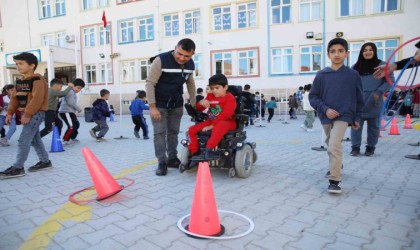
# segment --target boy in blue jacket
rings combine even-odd
[[[100,98],[95,101],[94,100],[92,111],[93,120],[98,125],[93,128],[90,131],[91,136],[96,139],[96,141],[100,142],[104,141],[103,137],[104,137],[107,132],[108,132],[109,128],[107,124],[106,118],[109,117],[111,113],[108,105],[107,100],[109,100],[110,93],[107,89],[102,89],[100,92]],[[98,134],[96,133],[99,132]]]
[[[146,120],[143,115],[143,110],[149,110],[150,108],[149,106],[145,104],[146,98],[146,92],[144,91],[137,91],[137,95],[136,99],[132,102],[129,108],[131,112],[132,118],[133,123],[135,124],[134,133],[134,134],[136,138],[140,138],[139,132],[141,127],[143,131],[143,137],[145,140],[149,139],[148,132],[148,126],[146,122]]]
[[[327,50],[328,56],[331,61],[331,66],[325,68],[317,73],[309,94],[310,105],[316,109],[326,135],[326,142],[328,146],[329,164],[330,170],[327,174],[329,181],[328,192],[337,194],[342,192],[340,185],[341,179],[341,172],[343,159],[342,144],[342,139],[349,124],[354,129],[359,129],[359,125],[362,111],[364,104],[361,79],[357,72],[344,65],[344,60],[349,54],[347,41],[341,38],[336,38],[329,41]]]

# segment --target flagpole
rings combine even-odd
[[[103,46],[104,62],[105,66],[104,64],[105,75],[104,73],[105,81],[105,86],[107,89],[108,85],[108,77],[107,60],[106,46],[107,38],[107,23],[105,15],[105,11],[103,11],[103,23],[104,21],[103,30]]]

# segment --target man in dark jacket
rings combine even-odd
[[[244,109],[244,113],[248,115],[249,117],[250,125],[254,125],[254,120],[255,114],[253,113],[254,107],[256,103],[255,97],[256,96],[251,93],[250,92],[250,88],[251,88],[249,84],[246,84],[242,93],[242,96],[246,99],[245,102]]]
[[[107,100],[109,100],[110,92],[105,89],[101,89],[100,94],[101,98],[97,99],[93,104],[92,113],[93,119],[97,126],[96,126],[90,130],[90,133],[92,137],[96,139],[96,141],[100,142],[104,141],[103,137],[104,137],[107,132],[108,132],[109,128],[107,124],[106,118],[110,116],[110,112]],[[100,132],[97,134],[95,133]]]
[[[158,159],[158,167],[156,171],[156,175],[163,176],[167,174],[167,167],[179,168],[180,161],[177,157],[178,136],[180,127],[180,123],[183,113],[183,85],[186,83],[190,101],[193,106],[195,106],[196,96],[195,89],[196,91],[193,75],[195,69],[192,57],[195,52],[195,43],[190,39],[183,39],[176,45],[175,50],[160,54],[151,59],[152,63],[146,82],[146,89],[148,102],[150,106],[150,113],[154,130],[154,142],[155,154]]]

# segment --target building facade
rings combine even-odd
[[[268,91],[288,88],[293,89],[304,84],[311,83],[317,71],[329,64],[325,51],[326,42],[335,37],[342,37],[348,40],[350,45],[350,54],[347,64],[351,65],[356,61],[361,45],[370,40],[378,46],[379,57],[384,60],[401,44],[410,39],[420,35],[420,27],[412,22],[417,19],[420,8],[420,0],[256,0],[251,1],[233,0],[78,0],[0,0],[0,86],[14,81],[19,75],[14,66],[13,55],[25,51],[32,52],[38,56],[40,63],[37,72],[49,78],[58,77],[67,82],[77,77],[83,78],[88,85],[81,95],[97,94],[105,85],[113,93],[123,92],[124,99],[131,99],[137,89],[143,89],[150,65],[149,58],[165,51],[172,50],[179,40],[186,37],[193,39],[198,47],[194,59],[196,66],[195,76],[197,87],[205,87],[208,78],[214,73],[224,73],[232,84],[251,84],[253,88]],[[414,46],[407,46],[395,55],[397,60],[414,54]],[[102,20],[104,10],[107,22],[106,29]]]

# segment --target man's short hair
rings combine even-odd
[[[141,99],[146,97],[146,91],[142,90],[138,90],[137,93],[137,98]]]
[[[50,87],[53,87],[55,85],[64,85],[63,81],[61,79],[55,78],[51,80],[50,83]]]
[[[34,70],[36,70],[38,63],[38,59],[34,54],[26,52],[24,52],[17,55],[13,56],[13,58],[16,62],[16,60],[24,61],[28,64],[30,65],[34,64],[35,65]]]
[[[193,40],[189,39],[190,38],[187,38],[180,40],[177,45],[178,46],[182,48],[184,50],[190,52],[195,52],[196,46]]]
[[[203,89],[202,88],[198,88],[197,91],[197,93],[201,94],[202,92],[203,94]]]
[[[250,90],[251,86],[249,84],[245,84],[247,85],[244,85],[244,90]]]
[[[85,83],[82,79],[78,78],[76,78],[73,82],[74,86],[79,86],[83,88],[85,87]]]
[[[221,74],[216,74],[209,78],[209,86],[213,86],[218,85],[224,86],[223,87],[228,85],[228,81],[225,75]]]
[[[101,91],[100,89],[100,96],[103,97],[108,94],[110,94],[110,91],[106,89],[102,89]]]
[[[339,44],[343,46],[346,52],[347,50],[348,52],[348,43],[345,39],[341,38],[335,38],[330,41],[329,42],[327,48],[327,52],[329,53],[330,48],[334,45]]]

